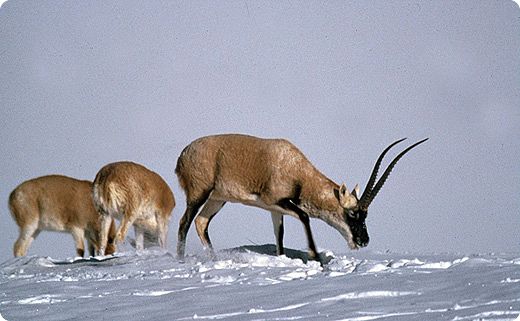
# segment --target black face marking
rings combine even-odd
[[[369,242],[369,238],[365,221],[367,216],[367,212],[363,210],[359,209],[354,211],[348,210],[344,210],[345,218],[346,222],[350,228],[353,238],[354,243],[360,247],[366,247]]]

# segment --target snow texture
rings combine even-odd
[[[520,258],[510,255],[485,254],[469,256],[450,254],[415,255],[407,254],[360,252],[337,256],[330,252],[322,253],[323,260],[327,262],[323,269],[318,262],[308,261],[304,252],[289,249],[286,256],[274,256],[274,245],[262,245],[237,248],[218,252],[213,259],[204,254],[188,256],[180,261],[172,254],[155,249],[139,252],[124,252],[106,261],[101,258],[57,260],[33,256],[8,260],[0,265],[0,320],[168,320],[343,320],[354,321],[379,320],[515,320],[520,314]]]

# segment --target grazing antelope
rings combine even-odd
[[[138,164],[130,162],[117,162],[106,165],[97,173],[93,185],[93,192],[94,202],[101,218],[102,225],[100,237],[101,243],[99,255],[103,255],[108,233],[108,225],[111,217],[117,218],[121,223],[116,234],[116,243],[124,241],[130,226],[133,225],[136,239],[136,248],[141,251],[144,247],[144,237],[146,233],[157,236],[159,245],[163,248],[167,248],[167,237],[169,220],[175,204],[174,195],[165,181],[156,173]]]
[[[14,257],[25,256],[31,243],[43,230],[50,231],[66,232],[71,233],[74,239],[78,256],[84,257],[84,239],[87,239],[90,255],[94,255],[99,246],[99,236],[100,226],[99,217],[93,203],[91,191],[92,185],[91,181],[77,180],[69,177],[56,175],[49,175],[25,181],[13,190],[9,198],[9,209],[20,230],[19,236],[14,245]],[[116,250],[114,242],[115,228],[113,221],[109,221],[108,244],[106,254],[112,254]]]
[[[240,134],[228,134],[203,137],[194,141],[183,150],[177,162],[176,171],[180,185],[185,192],[187,205],[186,210],[180,221],[178,236],[177,254],[180,258],[184,255],[186,235],[194,218],[198,236],[205,247],[212,248],[208,232],[209,223],[226,202],[235,202],[262,208],[271,212],[277,244],[277,255],[283,254],[283,215],[290,215],[296,217],[303,223],[308,241],[310,259],[317,259],[317,252],[310,226],[309,217],[319,218],[338,230],[347,241],[351,249],[368,246],[369,239],[365,223],[368,207],[382,187],[390,172],[400,158],[413,148],[428,139],[417,142],[400,153],[389,165],[377,183],[375,182],[381,161],[390,148],[404,139],[394,142],[384,150],[377,160],[364,192],[360,197],[358,184],[351,193],[344,184],[340,186],[325,176],[310,163],[300,150],[287,140],[281,139],[264,139]]]

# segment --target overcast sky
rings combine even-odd
[[[368,250],[427,252],[447,251],[473,253],[520,252],[520,8],[512,1],[208,1],[8,1],[0,8],[0,204],[0,262],[10,258],[18,230],[6,207],[9,193],[23,180],[54,173],[90,180],[103,165],[118,160],[134,160],[157,172],[170,184],[178,202],[170,222],[169,249],[175,251],[178,222],[185,208],[184,197],[173,171],[181,149],[196,138],[207,134],[237,132],[267,137],[284,137],[295,143],[322,172],[336,182],[364,186],[377,156],[393,140],[408,137],[390,156],[421,138],[431,139],[403,158],[370,208],[367,224],[371,240]],[[209,231],[216,249],[251,244],[275,243],[269,214],[261,210],[228,203],[213,221]],[[71,235],[43,232],[29,250],[29,254],[65,257],[75,254]],[[318,247],[348,253],[347,244],[336,230],[315,219],[311,223]],[[302,226],[295,218],[286,217],[285,246],[303,250],[307,245]],[[202,248],[193,227],[188,238],[187,253],[199,252]]]

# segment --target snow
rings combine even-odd
[[[287,256],[274,256],[274,245],[240,247],[218,252],[213,258],[203,253],[188,256],[181,261],[170,253],[155,249],[138,252],[126,251],[106,261],[102,258],[57,260],[52,258],[34,256],[12,259],[0,264],[0,320],[63,320],[67,319],[84,320],[98,319],[115,320],[391,320],[515,320],[520,314],[520,257],[512,254],[483,254],[475,255],[437,254],[421,255],[362,251],[336,255],[329,251],[321,254],[326,264],[322,268],[318,262],[307,261],[305,251],[287,250]]]

